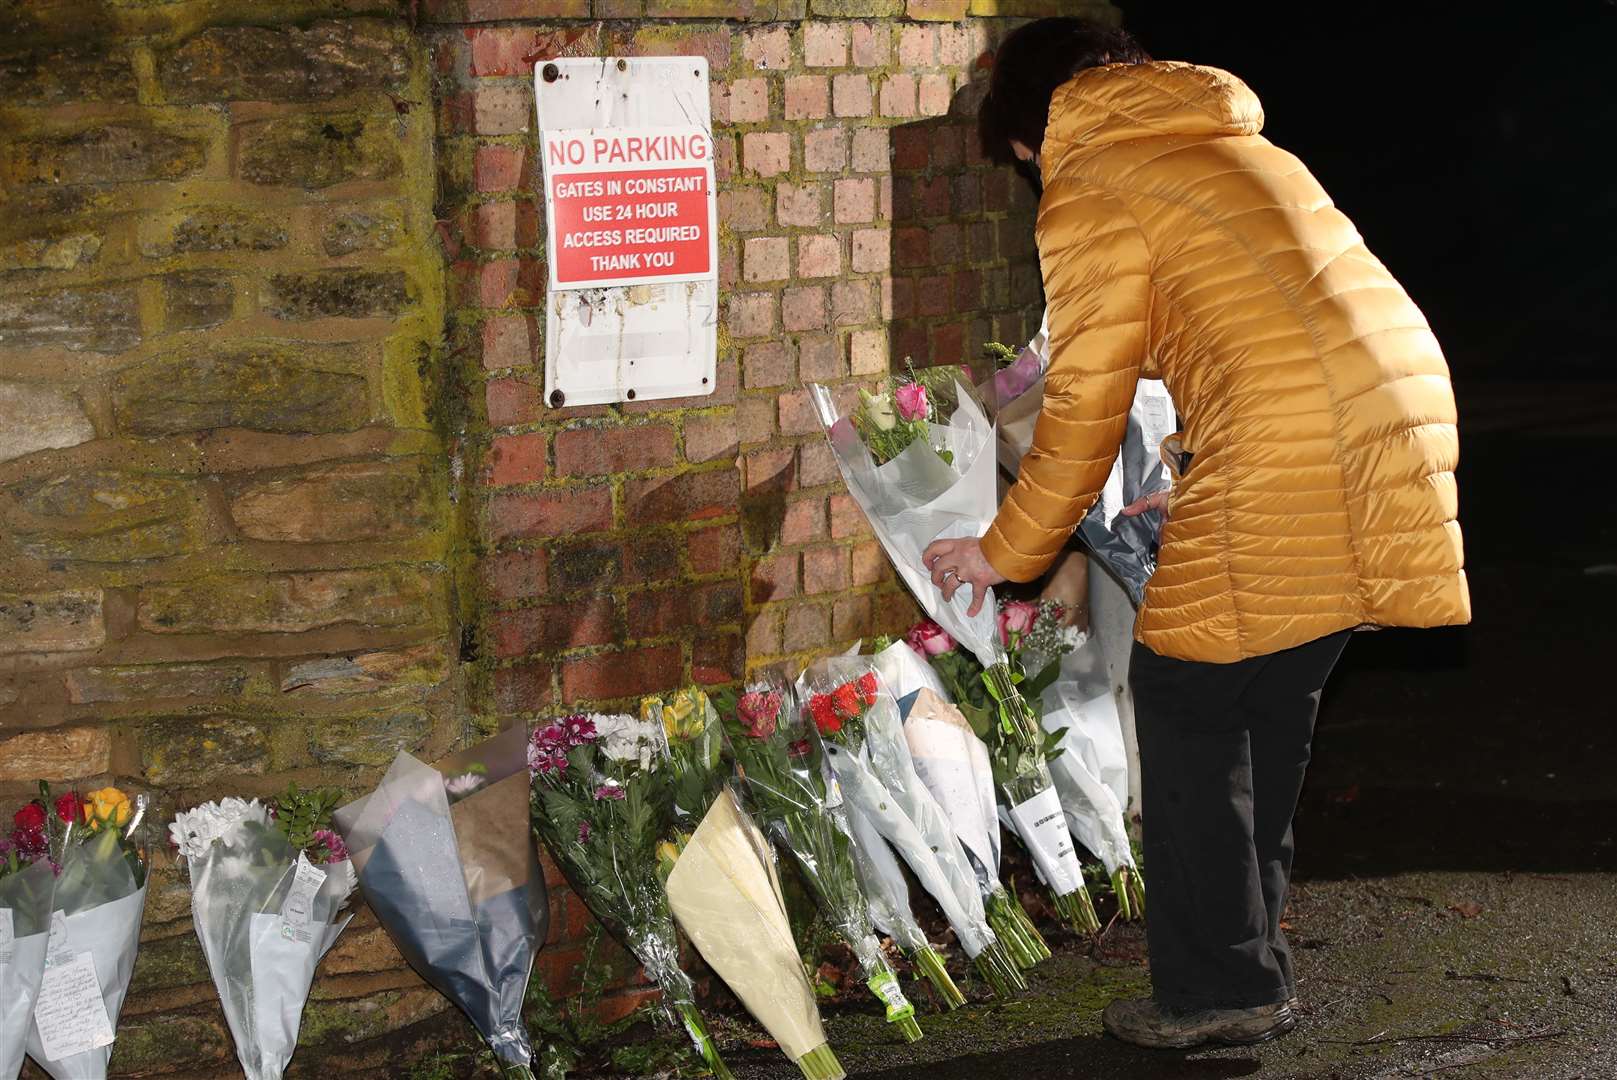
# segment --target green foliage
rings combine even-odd
[[[1017,360],[1018,351],[1004,344],[997,342],[986,342],[983,346],[984,357],[993,361],[996,366],[1007,366]]]
[[[342,802],[343,792],[336,788],[324,788],[300,789],[295,781],[289,784],[288,789],[273,800],[275,811],[275,824],[296,851],[308,850],[314,843],[313,835],[317,830],[329,829],[333,812]]]

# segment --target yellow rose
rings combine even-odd
[[[676,862],[680,855],[680,847],[670,841],[661,841],[657,848],[657,856],[659,860],[671,864]]]
[[[83,810],[86,823],[97,829],[103,826],[121,827],[127,823],[132,813],[132,805],[127,795],[115,787],[110,786],[90,793],[86,796]]]

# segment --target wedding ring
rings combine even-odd
[[[951,578],[957,578],[958,576],[957,571],[951,568],[946,570],[944,574],[944,581],[947,581]]]

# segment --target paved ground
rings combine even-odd
[[[1466,443],[1461,485],[1477,620],[1465,631],[1358,635],[1327,698],[1298,829],[1298,883],[1290,915],[1304,1004],[1298,1031],[1265,1047],[1180,1054],[1137,1052],[1100,1034],[1098,1009],[1115,994],[1143,991],[1147,982],[1140,931],[1116,926],[1098,947],[1063,940],[1024,1000],[923,1017],[927,1038],[911,1048],[892,1045],[876,1016],[853,1008],[827,1011],[830,1038],[852,1075],[892,1080],[1029,1076],[1135,1078],[1617,1077],[1617,710],[1611,679],[1617,656],[1617,510],[1605,492],[1617,417],[1580,394],[1576,427],[1563,431],[1553,390],[1481,394],[1467,407],[1481,421]],[[726,1053],[742,1080],[794,1077],[778,1052],[736,1044]]]

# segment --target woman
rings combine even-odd
[[[1453,625],[1470,619],[1457,513],[1455,409],[1445,360],[1422,315],[1298,160],[1261,138],[1262,106],[1239,79],[1213,68],[1153,62],[1123,33],[1075,19],[1044,19],[1015,31],[1000,48],[980,119],[986,152],[1000,161],[1025,160],[1043,176],[1036,234],[1051,321],[1050,366],[1033,448],[984,538],[933,543],[925,562],[943,593],[1036,578],[1054,559],[1105,483],[1139,378],[1162,377],[1179,410],[1182,431],[1163,445],[1175,485],[1159,502],[1168,513],[1158,562],[1138,618],[1131,674],[1141,752],[1146,863],[1153,883],[1148,919],[1153,998],[1109,1005],[1103,1019],[1111,1034],[1143,1046],[1258,1042],[1292,1029],[1295,980],[1281,923],[1292,862],[1291,828],[1321,690],[1354,628]]]

